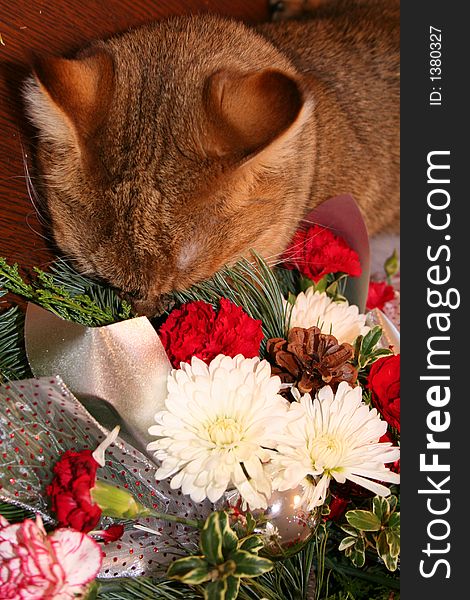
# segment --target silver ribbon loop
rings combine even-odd
[[[119,422],[122,427],[122,437],[129,439],[129,432],[133,438],[131,442],[144,452],[147,444],[151,439],[148,433],[148,427],[153,424],[155,413],[164,408],[167,378],[171,365],[159,337],[146,317],[140,317],[102,327],[87,327],[67,321],[33,304],[28,304],[25,325],[25,341],[28,360],[35,377],[59,375],[72,392],[102,424],[111,429]]]

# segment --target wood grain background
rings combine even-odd
[[[50,0],[0,0],[0,255],[28,269],[32,266],[46,267],[54,257],[54,252],[43,227],[37,216],[27,189],[24,166],[24,159],[30,163],[34,132],[25,119],[21,97],[21,86],[28,74],[31,54],[70,54],[94,39],[102,38],[140,24],[170,15],[203,12],[212,12],[242,19],[248,22],[258,22],[268,18],[268,0]]]

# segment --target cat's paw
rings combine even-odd
[[[269,0],[270,9],[272,20],[276,21],[299,17],[307,15],[316,9],[319,5],[323,4],[325,0]]]

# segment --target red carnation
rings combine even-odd
[[[325,517],[325,521],[334,521],[339,522],[343,518],[351,499],[331,494],[331,500],[329,505],[330,513]]]
[[[368,295],[366,303],[366,307],[369,311],[375,308],[382,310],[385,304],[386,303],[394,299],[395,295],[393,286],[387,284],[385,281],[381,282],[372,282],[372,280],[369,284]]]
[[[317,283],[326,274],[340,272],[355,277],[361,275],[361,268],[358,254],[348,246],[344,239],[335,235],[329,229],[315,225],[305,230],[298,230],[295,234],[283,257],[283,266],[288,269],[297,269],[303,275]]]
[[[260,320],[255,320],[245,313],[243,309],[225,298],[221,298],[218,312],[209,304],[202,301],[198,301],[185,304],[171,312],[165,323],[161,326],[159,334],[173,368],[179,368],[181,362],[190,362],[192,357],[195,356],[208,363],[219,354],[223,354],[233,357],[240,353],[246,358],[258,357],[261,341],[263,337]]]
[[[69,450],[63,454],[61,458],[55,465],[53,470],[55,475],[51,483],[47,488],[47,494],[51,496],[52,508],[61,527],[70,527],[85,533],[91,531],[99,521],[102,513],[101,508],[93,502],[89,491],[94,487],[96,479],[96,472],[99,465],[92,455],[92,450],[84,450],[77,452]]]
[[[373,405],[380,413],[390,426],[400,431],[400,354],[380,358],[372,364],[368,378],[368,387],[371,391]]]

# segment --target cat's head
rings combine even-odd
[[[25,92],[29,114],[39,131],[38,159],[55,242],[71,258],[82,272],[99,277],[128,295],[141,313],[153,314],[159,296],[209,277],[223,265],[235,261],[252,247],[268,257],[283,250],[303,212],[310,169],[303,156],[296,156],[312,106],[303,81],[286,58],[258,34],[239,23],[214,17],[173,18],[94,45],[72,60],[60,58],[39,59]]]

